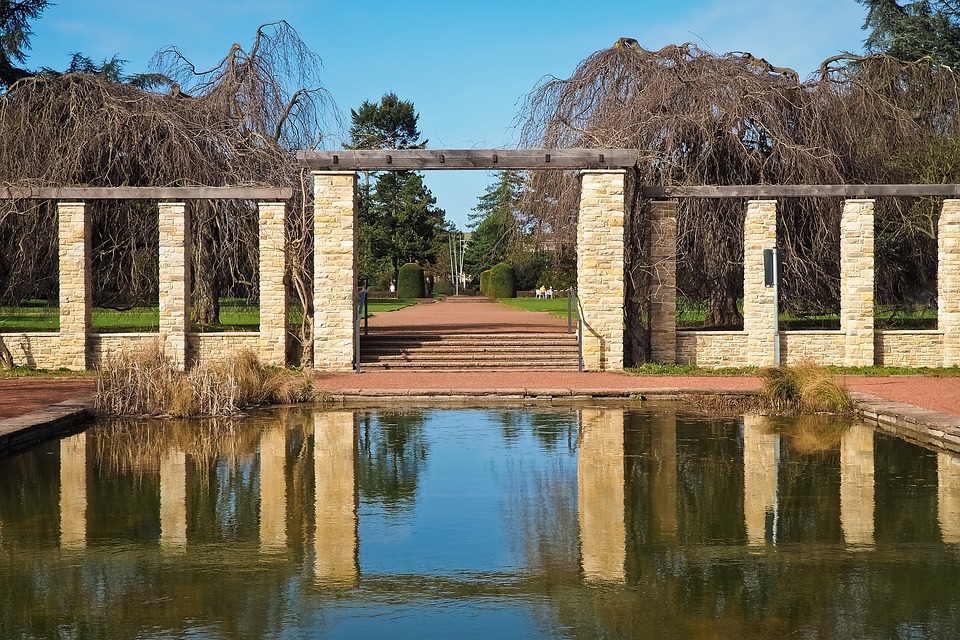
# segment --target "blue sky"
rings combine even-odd
[[[689,40],[712,52],[748,51],[779,66],[793,67],[805,78],[824,59],[841,51],[862,51],[864,7],[853,0],[580,0],[489,0],[482,2],[459,0],[336,0],[162,0],[61,0],[35,22],[28,67],[66,68],[72,52],[81,52],[98,61],[116,55],[128,61],[127,72],[144,71],[156,50],[176,44],[198,67],[213,67],[235,42],[248,46],[260,24],[285,18],[323,60],[322,78],[349,126],[349,110],[391,91],[414,103],[420,116],[420,129],[432,148],[491,148],[516,146],[518,133],[514,125],[525,95],[545,76],[568,77],[579,62],[597,50],[611,46],[619,37],[633,37],[649,50]],[[491,177],[484,172],[430,172],[425,179],[450,219],[462,227]],[[331,132],[326,147],[335,149],[345,132]]]

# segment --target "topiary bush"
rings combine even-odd
[[[509,264],[501,262],[494,266],[491,270],[488,285],[488,296],[495,299],[508,298],[516,298],[516,281],[514,268]]]
[[[408,263],[401,266],[398,272],[397,293],[397,297],[401,299],[410,298],[420,298],[425,297],[425,284],[423,268],[419,265],[414,263]]]
[[[455,292],[454,284],[449,281],[445,278],[440,278],[435,281],[433,290],[434,294],[447,295],[453,295]]]
[[[491,270],[488,269],[480,273],[479,282],[479,287],[481,295],[489,295],[489,285]]]

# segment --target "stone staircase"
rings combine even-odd
[[[463,333],[417,333],[413,334],[375,334],[361,337],[361,371],[394,370],[450,371],[500,370],[505,371],[578,371],[578,345],[576,335],[563,333],[503,333],[485,334]]]

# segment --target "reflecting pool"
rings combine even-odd
[[[946,638],[960,631],[960,460],[876,433],[866,426],[820,418],[707,420],[669,404],[642,408],[367,411],[278,410],[233,422],[108,422],[16,457],[0,460],[0,638],[467,637],[535,638],[660,637]]]

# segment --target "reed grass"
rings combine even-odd
[[[771,403],[773,409],[781,413],[844,413],[850,411],[853,405],[847,390],[827,368],[809,362],[796,365],[775,367],[762,370],[761,375],[764,381],[764,393]]]
[[[156,342],[144,348],[111,356],[99,372],[95,403],[98,414],[114,416],[166,416],[183,418],[201,416],[228,416],[240,414],[245,408],[270,404],[286,404],[308,400],[312,393],[309,377],[305,374],[263,366],[250,350],[240,350],[227,358],[200,365],[187,372],[178,370]]]

